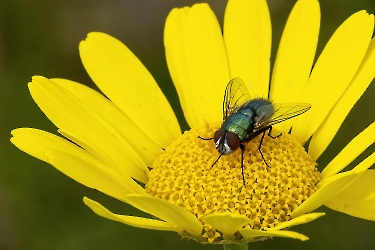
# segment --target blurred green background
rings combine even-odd
[[[33,75],[65,78],[81,82],[95,88],[80,62],[78,51],[78,43],[91,31],[103,31],[121,40],[137,55],[152,74],[172,104],[182,124],[183,129],[187,129],[166,65],[163,47],[163,29],[166,16],[173,7],[180,7],[197,3],[193,0],[151,0],[147,1],[131,0],[80,0],[72,1],[54,0],[13,1],[0,0],[0,141],[1,145],[0,190],[0,250],[17,249],[144,249],[223,249],[220,245],[203,245],[190,241],[182,240],[178,234],[170,232],[161,232],[135,228],[101,218],[90,211],[82,202],[82,197],[87,196],[100,202],[113,211],[124,214],[141,215],[141,213],[129,206],[81,185],[68,178],[50,166],[23,153],[14,147],[9,141],[11,129],[19,127],[33,127],[55,132],[55,128],[38,108],[28,93],[27,84]],[[250,244],[251,249],[375,249],[375,223],[355,218],[321,207],[318,211],[325,211],[327,215],[311,223],[292,228],[309,236],[310,240],[306,242],[288,239],[276,239]],[[374,83],[353,109],[330,146],[318,162],[320,170],[356,135],[375,120],[374,98],[375,88]],[[364,9],[371,13],[375,13],[375,0],[321,0],[322,19],[318,55],[336,28],[348,17],[356,11]],[[273,60],[284,25],[295,0],[268,0],[273,28]],[[208,2],[222,24],[226,0],[209,0]],[[364,153],[361,159],[375,150],[374,146]]]

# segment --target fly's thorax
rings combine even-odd
[[[254,118],[255,116],[253,111],[249,108],[247,109],[243,109],[244,112],[238,112],[233,114],[226,119],[223,124],[222,127],[225,131],[231,132],[237,135],[240,141],[244,141],[249,139],[251,137],[254,124]]]

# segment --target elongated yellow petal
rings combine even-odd
[[[375,122],[374,122],[353,139],[332,161],[328,164],[322,172],[322,178],[324,179],[329,177],[337,173],[343,169],[348,165],[355,159],[375,141]]]
[[[319,183],[319,189],[292,212],[291,216],[294,218],[301,215],[312,211],[324,204],[325,202],[338,194],[346,188],[365,172],[365,171],[375,163],[375,152],[363,161],[350,171],[342,173],[340,173],[325,179]]]
[[[41,77],[33,77],[33,81],[29,85],[30,92],[33,98],[41,109],[55,125],[65,131],[77,140],[75,142],[97,157],[106,164],[117,170],[118,174],[125,173],[142,182],[147,182],[148,174],[148,168],[144,162],[124,138],[109,124],[104,120],[95,112],[64,88],[48,79]]]
[[[220,26],[214,14],[207,4],[195,4],[187,14],[184,32],[184,44],[186,60],[189,73],[190,83],[192,87],[194,95],[194,99],[189,101],[196,101],[201,108],[203,114],[207,122],[214,122],[222,119],[222,105],[225,86],[230,81],[228,66],[227,57]]]
[[[246,229],[242,229],[240,230],[239,230],[242,236],[246,239],[258,238],[263,237],[266,239],[272,237],[283,237],[297,239],[304,241],[310,239],[306,236],[302,234],[296,232],[283,230],[281,231],[268,231],[258,230]]]
[[[180,9],[176,8],[171,11],[166,20],[164,35],[164,41],[166,57],[169,71],[177,91],[185,117],[190,127],[197,127],[203,124],[205,120],[203,113],[202,108],[195,99],[195,92],[190,78],[186,52],[184,44],[184,34],[187,14],[190,8],[186,7]]]
[[[342,123],[354,105],[362,95],[372,81],[375,76],[375,39],[372,39],[365,57],[352,81],[348,87],[330,112],[327,117],[314,134],[309,145],[309,154],[316,160],[324,151],[328,146],[336,134]]]
[[[122,200],[125,195],[134,193],[141,194],[146,194],[143,188],[135,182],[126,174],[119,175],[108,166],[92,155],[81,148],[62,138],[44,131],[33,129],[24,128],[11,131],[13,135],[11,141],[21,150],[31,155],[52,165],[66,175],[80,183],[89,187],[100,191],[118,199]]]
[[[126,202],[135,207],[145,212],[153,215],[165,221],[170,224],[187,232],[194,237],[200,237],[202,232],[202,225],[199,221],[193,214],[182,208],[176,205],[162,199],[147,195],[128,195],[125,199]]]
[[[41,130],[30,128],[19,128],[11,131],[12,138],[10,139],[13,144],[21,150],[32,156],[41,160],[48,163],[48,159],[44,153],[49,150],[59,150],[64,152],[68,152],[77,156],[83,159],[87,159],[87,160],[92,158],[91,162],[98,161],[93,156],[74,144],[60,137],[50,133]],[[109,167],[106,171],[110,173],[113,172]]]
[[[324,205],[334,210],[348,214],[352,216],[358,217],[364,219],[375,221],[375,185],[374,187],[375,179],[375,170],[367,170],[367,171],[347,187],[347,188],[343,190],[337,195],[326,201]]]
[[[131,146],[119,133],[119,132],[93,110],[78,98],[64,88],[45,78],[41,77],[34,77],[32,82],[29,85],[30,92],[37,104],[55,125],[70,135],[69,139],[71,139],[99,158],[108,165],[118,169],[118,172],[126,172],[134,178],[143,182],[147,181],[148,170],[144,162]],[[104,104],[98,101],[98,106]]]
[[[71,81],[63,79],[50,79],[54,82],[58,84],[67,90],[75,96],[92,110],[118,132],[131,146],[145,162],[148,166],[152,166],[153,162],[162,151],[162,148],[144,133],[132,120],[105,97],[92,89],[84,85]]]
[[[251,221],[249,218],[243,215],[231,213],[232,212],[225,212],[223,213],[216,213],[209,215],[203,217],[202,220],[207,223],[214,227],[216,229],[223,233],[223,238],[226,239],[231,239],[234,237],[234,233],[238,231],[240,229],[246,224],[250,223]]]
[[[318,39],[320,23],[320,13],[319,2],[316,0],[302,0],[297,1],[289,17],[283,32],[276,58],[273,70],[270,93],[270,99],[276,103],[299,102],[309,77],[314,59]],[[285,132],[289,131],[295,119],[303,119],[301,116],[278,124],[277,123],[276,128],[281,131]]]
[[[326,214],[324,213],[309,213],[311,214],[302,215],[288,221],[283,222],[278,224],[277,226],[266,229],[268,231],[273,231],[291,227],[297,225],[304,224],[314,220]]]
[[[172,231],[180,233],[181,229],[173,226],[165,222],[157,220],[139,217],[130,216],[122,215],[115,214],[110,211],[97,202],[94,201],[88,198],[84,197],[83,202],[89,207],[98,215],[105,218],[116,221],[135,227],[148,229],[168,231]]]
[[[360,163],[351,170],[351,171],[358,172],[363,172],[368,170],[375,162],[375,152],[373,152],[373,153]],[[323,182],[326,180],[321,181]]]
[[[178,137],[181,132],[176,118],[167,100],[151,75],[139,60],[126,46],[116,39],[106,34],[94,32],[89,34],[85,41],[82,41],[79,46],[81,59],[85,68],[92,79],[108,98],[120,108],[142,130],[152,139],[164,148],[168,146],[172,140]]]
[[[322,205],[325,201],[337,194],[346,187],[353,181],[360,176],[361,173],[349,171],[350,172],[341,173],[331,177],[326,180],[325,184],[321,186],[318,190],[293,211],[291,215],[294,218],[306,213],[310,212],[316,209]]]
[[[271,47],[271,20],[266,0],[229,0],[225,11],[224,30],[224,38],[227,51],[231,78],[240,77],[244,80],[253,97],[268,97]]]
[[[295,119],[293,127],[292,134],[302,143],[306,142],[311,136],[316,131],[349,84],[357,71],[360,64],[365,55],[372,36],[374,21],[373,16],[368,14],[364,11],[360,11],[350,17],[338,28],[329,41],[323,51],[315,65],[303,94],[301,101],[312,104],[312,108],[303,115],[303,119]]]
[[[70,154],[55,150],[45,151],[45,156],[47,157],[50,164],[54,166],[65,174],[69,174],[77,180],[81,180],[81,183],[91,188],[96,189],[108,195],[123,201],[126,194],[138,193],[139,194],[145,194],[144,189],[128,176],[118,176],[115,174],[109,174],[89,162],[87,162],[82,159]]]

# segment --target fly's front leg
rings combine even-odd
[[[211,168],[218,162],[222,155],[221,153],[219,156],[212,165]]]
[[[211,137],[213,138],[204,138],[200,136],[197,137],[203,140],[213,140],[215,138]]]
[[[242,174],[243,184],[246,185],[244,175],[244,168],[243,164],[244,156],[245,146],[242,144],[240,144],[241,154],[241,166]]]
[[[212,165],[211,168],[218,162],[222,155],[220,154],[219,156]],[[204,138],[200,136],[197,137],[203,140],[212,140],[215,138]]]

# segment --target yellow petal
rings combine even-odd
[[[298,207],[291,213],[291,217],[295,218],[303,214],[308,213],[316,209],[321,206],[324,202],[337,194],[357,178],[359,177],[360,173],[349,171],[350,172],[341,173],[326,179],[325,185],[323,185],[313,194]]]
[[[368,170],[375,162],[375,152],[374,152],[351,170],[352,171],[359,172],[363,172]],[[323,182],[325,181],[324,179]]]
[[[316,0],[304,0],[302,1],[297,1],[289,17],[282,35],[273,70],[270,93],[270,99],[276,103],[300,102],[301,96],[309,77],[314,59],[318,39],[320,22],[320,13],[319,2]],[[281,131],[288,133],[295,119],[301,119],[299,117],[277,124],[276,128]]]
[[[148,181],[148,168],[144,162],[124,138],[109,124],[104,120],[95,112],[68,91],[50,80],[43,77],[33,77],[33,81],[29,85],[30,92],[33,98],[41,109],[53,123],[63,131],[72,136],[70,139],[77,139],[74,141],[106,164],[117,170],[118,174],[126,173],[132,177],[144,183]]]
[[[96,189],[108,195],[124,201],[124,195],[134,193],[145,194],[145,191],[135,182],[128,176],[125,175],[120,177],[113,174],[109,174],[89,162],[87,162],[82,159],[70,154],[64,152],[53,150],[45,151],[45,155],[48,159],[48,162],[68,176],[72,176],[76,180],[80,180],[81,183],[91,188]]]
[[[187,14],[190,8],[186,7],[180,9],[176,8],[171,11],[166,20],[164,35],[164,40],[165,50],[168,67],[170,73],[178,94],[184,115],[190,127],[197,127],[202,125],[205,120],[202,109],[195,100],[195,96],[194,91],[189,74],[188,65],[184,43],[184,33]]]
[[[268,97],[271,44],[271,20],[266,0],[229,0],[225,11],[224,30],[224,38],[227,51],[231,78],[237,77],[241,77],[246,83],[251,95],[255,97]]]
[[[327,117],[314,134],[310,142],[308,151],[315,161],[320,155],[321,155],[328,146],[337,132],[346,117],[355,104],[362,95],[372,81],[375,76],[375,39],[372,39],[365,57],[352,81],[338,101],[332,109]]]
[[[268,231],[281,230],[279,229],[289,228],[293,226],[307,223],[316,219],[326,214],[324,213],[310,213],[308,214],[302,215],[287,221],[277,224],[277,226],[271,228],[265,229]]]
[[[88,198],[84,197],[83,202],[89,207],[98,215],[105,218],[116,221],[135,227],[149,229],[167,231],[172,231],[179,232],[182,230],[175,227],[165,222],[158,220],[151,219],[139,217],[130,216],[122,215],[115,214],[108,210],[100,204]]]
[[[343,190],[337,195],[326,201],[324,204],[331,209],[364,219],[375,221],[375,190],[374,186],[375,180],[375,170],[368,170],[345,189]]]
[[[60,137],[43,131],[34,129],[23,128],[12,131],[12,135],[11,142],[21,150],[31,155],[52,165],[60,171],[71,178],[84,185],[102,192],[118,199],[122,200],[125,195],[134,193],[141,194],[145,194],[144,189],[135,182],[126,174],[119,175],[108,166],[81,148]]]
[[[145,212],[153,215],[165,221],[173,226],[181,229],[187,232],[194,237],[200,237],[202,232],[202,225],[199,221],[193,214],[182,208],[165,200],[147,195],[128,195],[125,199],[126,202],[135,207]]]
[[[310,239],[306,236],[296,232],[283,230],[281,231],[266,231],[260,230],[244,229],[240,229],[239,231],[244,238],[247,239],[252,240],[250,239],[264,237],[264,239],[266,239],[272,237],[285,237],[289,238],[298,239],[304,241]]]
[[[184,31],[184,45],[186,58],[181,58],[181,60],[186,60],[189,74],[190,82],[194,95],[194,99],[189,101],[196,101],[201,108],[204,116],[207,122],[214,122],[222,119],[222,105],[225,87],[230,79],[227,58],[221,31],[220,26],[214,14],[207,4],[195,4],[188,13],[186,19],[186,23]]]
[[[153,162],[156,158],[162,152],[162,148],[150,138],[137,126],[134,123],[130,118],[115,106],[115,105],[102,95],[87,86],[69,80],[61,79],[50,79],[54,82],[58,84],[67,90],[75,96],[92,110],[118,132],[130,145],[139,155],[145,162],[148,166],[152,166]]]
[[[353,139],[332,161],[328,164],[322,172],[321,175],[323,179],[327,178],[337,173],[343,169],[351,163],[355,159],[375,141],[375,122],[374,122]]]
[[[139,60],[126,46],[116,39],[103,33],[94,32],[89,34],[85,41],[82,41],[79,46],[81,59],[85,68],[92,79],[108,98],[120,108],[142,130],[151,138],[165,149],[175,137],[176,139],[181,133],[177,120],[167,100],[151,75]]]
[[[375,152],[363,161],[350,171],[342,173],[340,173],[325,179],[319,183],[319,189],[306,200],[298,207],[292,212],[291,216],[294,218],[301,215],[312,211],[324,204],[325,202],[338,194],[352,183],[366,171],[370,167],[375,163]]]
[[[53,149],[68,152],[77,156],[78,157],[85,159],[95,158],[91,155],[79,147],[72,143],[60,137],[44,131],[36,129],[30,128],[19,128],[11,131],[12,136],[11,141],[14,145],[22,151],[30,155],[43,161],[48,163],[48,159],[44,153],[48,150]],[[109,167],[107,172],[112,172]]]
[[[203,217],[202,220],[221,232],[223,233],[223,237],[225,240],[234,238],[234,233],[238,231],[240,229],[246,224],[250,223],[251,221],[249,218],[243,215],[238,214],[234,214],[230,212],[226,212],[222,213],[216,213],[209,215]]]
[[[318,128],[347,87],[354,76],[366,52],[372,36],[374,21],[372,15],[368,15],[365,11],[360,11],[348,18],[335,32],[327,44],[315,65],[303,94],[301,102],[312,104],[312,108],[303,115],[303,119],[295,119],[293,127],[292,134],[302,143],[306,142]]]

